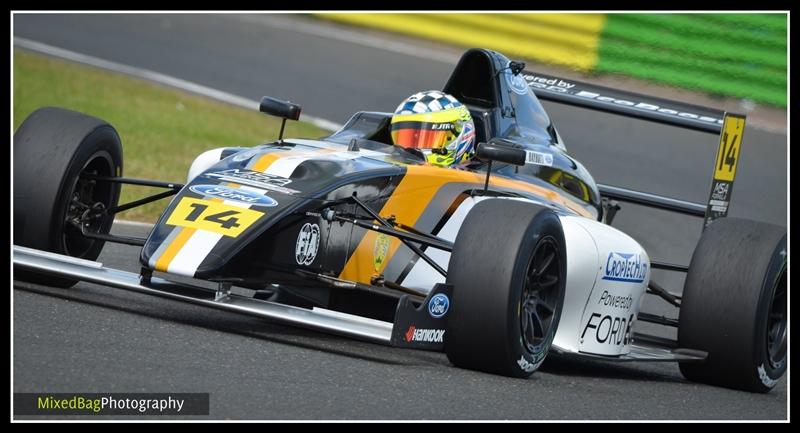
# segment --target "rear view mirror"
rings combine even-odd
[[[291,120],[298,120],[300,115],[301,109],[299,105],[277,99],[272,97],[264,96],[261,100],[259,110],[264,113],[278,117]]]
[[[516,165],[524,165],[526,160],[526,152],[516,144],[510,141],[499,138],[491,138],[489,142],[479,143],[477,147],[476,155],[480,158],[494,161],[503,162]]]
[[[300,115],[301,110],[300,106],[287,101],[283,101],[272,97],[264,96],[261,100],[259,110],[264,113],[267,114],[282,118],[281,128],[279,134],[279,140],[282,141],[286,120],[298,120]]]

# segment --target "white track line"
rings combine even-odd
[[[259,102],[178,78],[145,69],[122,64],[79,53],[60,48],[23,38],[14,37],[14,46],[60,58],[124,74],[204,96],[215,100],[252,110],[259,106]],[[307,115],[301,115],[301,120],[327,130],[334,131],[340,129],[342,125],[329,120]]]

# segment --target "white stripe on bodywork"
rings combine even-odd
[[[195,159],[190,167],[187,177],[187,184],[191,182],[196,177],[209,168],[220,161],[223,151],[227,148],[216,148],[204,152],[197,157]]]
[[[474,206],[481,201],[489,199],[515,200],[529,202],[531,201],[523,198],[509,197],[468,197],[462,202],[436,236],[454,242],[465,218]],[[401,284],[404,286],[422,291],[426,293],[430,291],[436,283],[445,283],[445,278],[423,260],[419,259],[414,265]],[[447,270],[451,253],[435,248],[428,248],[425,252],[432,259],[445,270]]]
[[[188,276],[192,276],[196,273],[197,269],[222,238],[222,234],[197,229],[173,259],[168,268],[168,272]],[[235,206],[247,209],[252,206],[238,201],[224,200],[223,204]],[[266,190],[246,186],[240,186],[238,189],[246,190],[264,195],[268,195]]]
[[[216,233],[197,229],[173,259],[166,270],[170,273],[189,276],[193,276],[199,266],[222,237],[224,235]]]
[[[311,156],[288,156],[274,161],[264,172],[264,173],[278,176],[286,178],[290,178],[291,175],[297,167],[298,165],[307,160],[314,158],[319,158],[319,155],[313,155]]]
[[[164,253],[169,247],[181,231],[186,228],[177,226],[178,227],[173,227],[169,234],[167,235],[156,250],[151,256],[148,262],[149,268],[155,269],[157,262]]]
[[[265,173],[286,178],[290,178],[295,169],[303,162],[314,159],[319,160],[323,160],[344,161],[351,160],[364,156],[374,156],[379,155],[384,157],[387,155],[378,152],[356,151],[340,151],[332,153],[312,153],[301,155],[288,156],[275,161],[266,169]]]
[[[444,283],[446,279],[424,260],[419,259],[402,282],[402,285],[408,287],[423,291],[427,293],[431,290],[436,283]],[[460,228],[464,220],[470,211],[478,202],[486,199],[486,197],[468,197],[458,207],[437,235],[439,237],[449,241],[454,242]],[[450,253],[436,248],[428,248],[425,253],[436,263],[446,270],[448,266],[450,257]]]

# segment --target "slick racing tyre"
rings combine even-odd
[[[447,283],[454,286],[445,340],[445,351],[450,362],[459,367],[520,378],[528,377],[541,365],[550,348],[557,329],[564,299],[566,276],[566,253],[563,231],[559,218],[552,210],[523,201],[500,199],[487,199],[474,206],[466,218],[456,239],[449,263]]]
[[[84,114],[60,108],[49,107],[36,110],[26,118],[14,135],[14,244],[89,260],[96,260],[105,241],[83,237],[79,222],[89,208],[109,208],[117,205],[120,192],[120,184],[81,178],[82,173],[104,176],[122,176],[122,149],[120,139],[114,128],[104,121]],[[61,278],[15,270],[15,278],[36,283],[64,287],[72,286],[77,280]],[[113,222],[113,215],[105,215],[88,222],[87,230],[107,235]]]
[[[678,341],[680,347],[709,352],[705,363],[685,363],[680,365],[681,372],[689,380],[754,392],[767,392],[774,387],[787,368],[787,289],[787,240],[785,228],[769,224],[741,219],[723,218],[715,221],[705,230],[693,254],[684,288],[679,320]]]

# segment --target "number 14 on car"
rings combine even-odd
[[[192,228],[209,231],[235,238],[262,216],[263,212],[225,204],[221,202],[185,197],[178,203],[168,220],[167,224]]]

